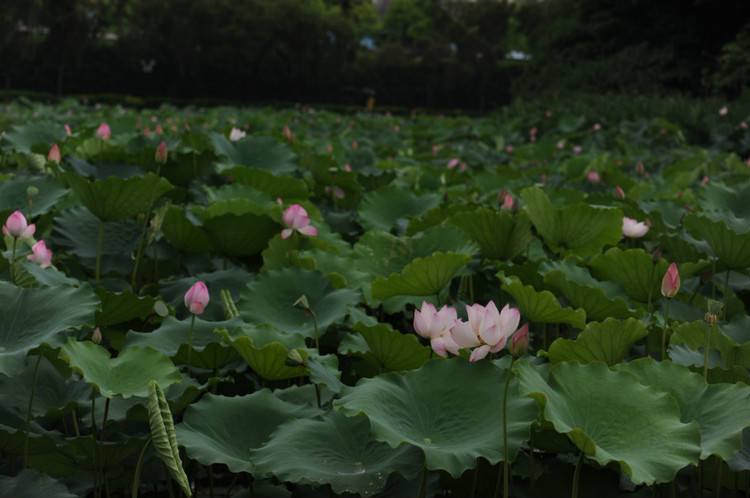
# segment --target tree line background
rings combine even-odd
[[[500,0],[391,0],[383,16],[369,0],[4,0],[0,15],[0,88],[58,94],[113,94],[137,97],[133,102],[154,103],[162,101],[308,102],[361,106],[373,95],[378,105],[486,110],[508,103],[513,98],[570,92],[739,97],[750,84],[750,3],[746,0],[531,0],[510,3]]]

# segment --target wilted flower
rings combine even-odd
[[[443,306],[440,311],[436,311],[436,308],[430,303],[423,301],[421,311],[415,309],[414,316],[414,327],[416,332],[421,336],[430,340],[432,349],[440,356],[446,357],[446,351],[450,352],[455,355],[458,355],[459,346],[453,339],[450,333],[450,329],[454,324],[457,318],[457,313],[454,307]]]
[[[229,135],[229,140],[235,142],[233,141],[237,141],[246,136],[246,132],[243,131],[235,127],[233,127]]]
[[[28,255],[27,259],[37,264],[42,268],[46,268],[51,266],[51,260],[53,255],[51,250],[47,249],[46,245],[44,240],[40,240],[32,246],[32,250],[33,254]]]
[[[111,131],[107,123],[106,122],[102,122],[100,126],[97,130],[96,133],[96,137],[103,140],[109,140],[111,136]]]
[[[314,226],[310,225],[310,219],[305,209],[300,204],[295,204],[286,209],[283,215],[283,222],[288,228],[283,229],[281,235],[283,239],[290,237],[295,230],[302,234],[310,236],[318,236],[318,231]]]
[[[669,267],[663,278],[661,286],[661,291],[662,295],[668,298],[671,298],[675,296],[679,290],[680,286],[680,279],[678,270],[676,265],[673,261]]]
[[[204,282],[198,281],[188,290],[184,297],[185,306],[194,314],[202,314],[206,305],[209,303],[209,292]]]
[[[622,230],[624,236],[632,238],[639,238],[644,236],[648,232],[649,228],[644,222],[638,222],[637,220],[626,217],[623,217],[623,225]]]
[[[58,164],[60,163],[61,157],[60,151],[58,146],[56,145],[58,144],[53,144],[48,154],[47,159],[53,161]]]
[[[164,164],[167,162],[168,152],[167,147],[165,141],[162,141],[157,148],[155,154],[155,161],[159,164]]]
[[[28,225],[25,216],[20,211],[16,211],[7,218],[6,224],[2,226],[2,232],[8,237],[24,239],[31,237],[35,231],[35,224]]]
[[[496,353],[504,347],[508,339],[515,331],[520,320],[520,313],[518,309],[510,307],[506,304],[502,311],[498,311],[493,301],[489,301],[486,307],[476,304],[467,307],[468,322],[456,319],[450,331],[453,339],[461,348],[476,348],[471,352],[470,361],[477,361],[483,358],[489,353]]]

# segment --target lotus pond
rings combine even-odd
[[[337,114],[301,106],[287,110],[189,107],[142,110],[64,102],[54,106],[22,102],[6,103],[0,119],[0,213],[4,239],[0,276],[0,496],[185,496],[284,497],[377,496],[651,497],[748,496],[750,488],[750,167],[746,161],[750,135],[743,117],[717,110],[710,116],[711,141],[691,143],[690,122],[611,115],[592,118],[567,107],[526,107],[479,118],[377,113]]]

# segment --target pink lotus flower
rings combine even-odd
[[[501,206],[501,210],[513,210],[514,208],[514,201],[512,195],[508,194],[506,194],[504,198],[503,202]]]
[[[582,151],[582,147],[578,145],[577,145],[573,147],[573,152],[576,154],[580,154]]]
[[[281,235],[283,240],[290,237],[295,230],[302,234],[310,236],[318,236],[318,231],[314,226],[310,225],[310,219],[305,209],[300,204],[295,204],[286,209],[283,215],[283,222],[288,228],[283,229]]]
[[[488,353],[496,353],[504,347],[508,339],[515,331],[520,320],[520,311],[515,308],[510,308],[507,303],[500,313],[492,300],[486,307],[476,304],[467,307],[468,322],[456,319],[450,331],[453,339],[461,348],[476,348],[471,352],[470,361],[477,361],[484,358]]]
[[[718,113],[720,114],[718,115],[724,116],[728,114],[728,110],[727,106],[723,106],[723,107],[719,109]]]
[[[6,224],[2,226],[2,232],[8,237],[24,239],[32,237],[35,232],[35,224],[28,225],[25,216],[20,211],[16,211],[7,218]]]
[[[326,186],[325,188],[325,192],[330,195],[332,195],[337,198],[340,199],[344,199],[345,197],[345,191],[338,186]]]
[[[206,305],[209,303],[209,292],[204,282],[198,281],[188,290],[184,297],[185,306],[194,314],[202,314]]]
[[[678,270],[676,265],[673,261],[669,267],[663,278],[661,286],[661,291],[662,295],[668,298],[671,298],[675,296],[679,290],[680,286],[680,279]]]
[[[100,126],[97,130],[96,133],[96,137],[97,137],[102,140],[109,140],[111,136],[111,131],[107,123],[106,122],[102,122]]]
[[[159,164],[164,164],[167,162],[168,152],[167,147],[165,141],[161,141],[161,142],[157,148],[155,154],[155,161]]]
[[[32,250],[33,254],[28,255],[27,259],[37,264],[42,268],[46,268],[51,266],[51,260],[53,255],[51,250],[47,249],[46,245],[44,240],[40,240],[32,246]]]
[[[515,357],[523,356],[528,350],[530,340],[528,323],[526,323],[513,334],[509,346],[509,352]]]
[[[70,126],[67,124],[65,124],[64,127],[66,131],[67,136],[72,136],[72,132]]]
[[[644,236],[648,232],[649,228],[644,222],[638,222],[637,220],[626,217],[623,217],[623,225],[622,230],[624,236],[632,238],[639,238]]]
[[[587,179],[590,183],[595,184],[600,182],[600,178],[597,171],[590,171],[587,176]]]
[[[355,140],[353,140],[351,145],[353,150],[358,150],[358,142]]]
[[[556,143],[558,149],[563,149],[565,146],[565,142],[561,140]]]
[[[623,190],[620,186],[616,186],[615,189],[615,195],[616,199],[620,200],[624,200],[625,198],[625,194]]]
[[[459,345],[453,339],[450,333],[450,329],[457,319],[457,313],[454,307],[443,306],[440,311],[436,311],[436,308],[430,303],[423,301],[421,311],[415,309],[414,316],[414,327],[416,332],[421,336],[430,340],[432,349],[439,355],[445,358],[448,352],[458,356]]]
[[[53,144],[48,154],[47,159],[53,161],[58,164],[59,164],[61,160],[61,156],[60,151],[57,145],[58,144]]]
[[[282,131],[282,135],[285,139],[291,143],[294,143],[295,139],[295,135],[294,134],[291,130],[288,125],[285,125]]]
[[[595,123],[592,128],[594,132],[595,131],[599,131],[601,129],[601,125],[599,123]]]
[[[458,166],[460,161],[459,160],[458,158],[452,158],[447,164],[447,168],[449,169],[453,169],[457,166]]]
[[[246,136],[246,132],[243,131],[237,128],[233,127],[229,135],[229,140],[234,142],[237,141]]]

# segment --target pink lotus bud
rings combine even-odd
[[[163,129],[161,125],[162,124],[157,124],[154,130],[154,133],[158,135],[162,135],[163,133]]]
[[[355,140],[353,140],[351,145],[353,150],[358,150],[358,142]]]
[[[675,296],[679,290],[680,286],[680,279],[678,270],[676,265],[673,261],[669,267],[662,280],[661,291],[662,295],[668,298],[671,298]]]
[[[747,122],[744,121],[740,123],[741,128],[746,129],[748,128],[748,126]]]
[[[626,196],[623,190],[620,186],[616,186],[615,189],[615,195],[616,199],[621,200],[625,200]]]
[[[573,152],[576,154],[580,154],[582,151],[582,147],[577,145],[573,147]]]
[[[314,226],[310,225],[310,219],[305,209],[300,204],[295,204],[286,209],[283,215],[283,222],[288,228],[283,229],[281,235],[283,240],[290,237],[295,230],[302,234],[310,236],[318,236],[318,231]]]
[[[72,132],[70,126],[67,124],[65,124],[64,127],[66,131],[67,136],[72,136]]]
[[[592,128],[594,132],[595,131],[599,131],[601,129],[601,125],[599,123],[595,123]]]
[[[645,168],[642,160],[640,161],[638,161],[635,168],[637,173],[641,175],[644,175],[645,171]]]
[[[24,239],[32,237],[35,231],[35,224],[28,225],[25,216],[20,211],[16,211],[7,218],[6,224],[2,226],[2,232],[8,237]]]
[[[209,292],[204,282],[198,281],[188,290],[184,297],[185,306],[194,314],[202,314],[206,305],[209,303]]]
[[[28,255],[27,259],[37,264],[42,268],[46,268],[51,266],[51,260],[53,255],[51,250],[47,249],[44,240],[40,240],[32,246],[32,250],[33,254]]]
[[[106,122],[102,122],[100,126],[97,130],[96,133],[96,137],[97,137],[102,140],[109,140],[111,136],[111,131],[107,123]]]
[[[56,163],[59,164],[61,160],[61,156],[60,151],[57,145],[58,144],[53,144],[48,154],[47,159]]]
[[[150,137],[151,137],[152,133],[152,132],[149,126],[146,126],[146,127],[143,132],[145,136]]]
[[[287,124],[283,128],[282,134],[285,139],[291,143],[294,143],[295,139],[295,135],[294,134],[291,130]]]
[[[508,145],[506,148],[506,150],[508,153],[512,153],[513,151],[513,147],[512,145]]]
[[[648,232],[649,228],[644,222],[638,222],[637,220],[626,217],[623,217],[623,225],[622,230],[624,236],[632,238],[639,238],[644,236]]]
[[[459,163],[460,162],[458,158],[452,158],[447,164],[447,168],[450,169],[454,169]]]
[[[233,127],[230,133],[229,138],[230,141],[237,141],[246,136],[246,132],[243,131],[237,128]]]
[[[708,176],[704,176],[700,184],[700,187],[704,187],[709,181],[709,177]]]
[[[399,132],[400,130],[400,126],[396,125],[393,127],[394,131]]]
[[[326,144],[326,151],[328,154],[332,154],[333,150],[332,145],[328,144],[327,146]]]
[[[102,334],[99,327],[96,327],[92,334],[92,341],[96,344],[101,344],[102,340]]]
[[[660,130],[660,134],[663,135],[664,135],[668,132],[667,131],[665,128],[661,128]]]
[[[510,194],[506,194],[502,205],[500,210],[513,210],[514,204],[513,198]]]
[[[515,357],[523,356],[528,350],[530,340],[528,322],[520,328],[513,335],[509,344],[509,352]]]
[[[558,149],[563,149],[565,146],[565,142],[561,140],[556,143]]]
[[[537,135],[536,134],[538,130],[537,127],[534,127],[529,130],[530,137],[531,136]]]
[[[161,142],[157,148],[155,154],[155,161],[159,164],[164,164],[167,162],[168,152],[167,147],[165,141],[161,141]]]
[[[545,113],[545,115],[548,119],[549,118],[552,116],[552,112],[551,110],[547,110]]]
[[[344,170],[348,172],[351,172],[352,170],[351,166],[347,163],[344,166]]]
[[[598,174],[598,172],[592,170],[588,173],[587,178],[590,183],[595,184],[600,182],[600,178]]]
[[[432,148],[432,153],[433,157],[436,157],[439,150],[439,146],[435,145],[433,145]]]

